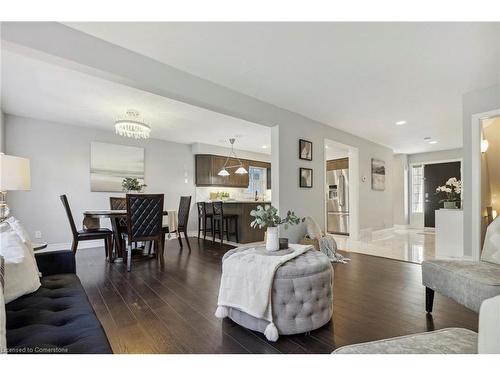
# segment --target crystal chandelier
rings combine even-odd
[[[218,173],[219,176],[226,177],[230,175],[227,169],[236,168],[236,169],[235,173],[238,174],[242,175],[243,174],[247,174],[248,172],[243,166],[242,162],[241,161],[237,156],[234,151],[234,148],[235,138],[230,138],[229,141],[231,144],[231,150],[229,154],[226,159],[225,163],[223,167]],[[230,157],[234,157],[233,158],[238,160],[238,164],[232,166],[228,165]]]
[[[117,118],[115,121],[115,129],[116,133],[122,136],[138,139],[146,139],[150,137],[151,127],[146,122],[142,117],[141,119],[139,112],[136,110],[129,109],[124,117]]]

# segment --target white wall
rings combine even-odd
[[[191,147],[193,154],[211,154],[216,155],[227,156],[230,151],[230,147],[225,147],[207,144],[201,143],[193,143]],[[271,162],[271,154],[260,153],[249,151],[244,150],[240,150],[235,147],[235,152],[239,158],[267,162]]]
[[[82,212],[86,209],[104,209],[109,207],[109,196],[123,196],[123,193],[112,193],[90,192],[90,142],[96,141],[145,147],[145,179],[147,193],[165,193],[165,209],[177,209],[180,195],[192,195],[194,200],[194,160],[190,145],[175,143],[152,139],[144,141],[137,141],[118,136],[111,131],[101,131],[93,129],[46,122],[38,120],[6,115],[6,149],[8,154],[30,158],[31,165],[32,190],[28,192],[9,192],[8,201],[13,214],[21,220],[34,239],[34,231],[42,231],[44,241],[51,243],[70,243],[71,235],[69,225],[59,198],[60,194],[67,194],[77,226],[81,227],[83,217]],[[190,216],[190,230],[195,229],[196,211],[193,203]]]
[[[408,181],[408,154],[396,154],[393,159],[393,201],[393,225],[405,225],[409,224],[408,209],[409,200]]]
[[[431,163],[441,161],[455,160],[463,158],[463,148],[458,148],[456,149],[444,150],[432,152],[419,153],[415,154],[408,154],[408,164],[421,163]]]
[[[5,132],[4,115],[3,111],[0,110],[0,152],[5,152]]]

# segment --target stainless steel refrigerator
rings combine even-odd
[[[329,233],[344,234],[349,234],[349,176],[348,169],[339,169],[337,170],[327,171],[327,183],[328,187],[327,206],[327,230]]]

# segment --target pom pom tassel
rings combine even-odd
[[[216,312],[215,311],[215,316],[220,319],[226,318],[228,316],[229,312],[228,308],[225,306],[218,306]]]
[[[278,331],[276,326],[271,322],[272,323],[269,323],[264,332],[265,337],[270,341],[273,342],[277,341],[279,337]]]

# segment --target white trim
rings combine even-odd
[[[100,247],[104,247],[104,241],[102,240],[91,240],[87,241],[83,241],[79,242],[78,249],[78,250],[83,249]],[[43,250],[45,251],[53,251],[70,250],[71,248],[72,243],[55,243],[51,244],[48,244],[47,248]]]
[[[472,259],[476,261],[480,259],[481,239],[481,132],[482,120],[488,118],[500,116],[500,110],[495,110],[491,111],[472,115],[471,132],[471,201],[471,225]],[[470,246],[464,240],[464,247]]]

